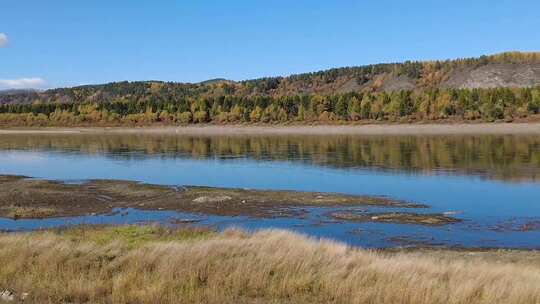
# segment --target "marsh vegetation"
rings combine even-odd
[[[332,241],[311,239],[284,230],[267,230],[251,233],[233,229],[218,233],[209,230],[188,228],[168,229],[152,226],[98,227],[79,227],[74,229],[0,235],[0,290],[8,290],[18,297],[24,294],[26,303],[382,303],[436,304],[441,303],[490,303],[528,304],[540,302],[540,253],[532,251],[487,251],[467,252],[443,250],[403,251],[368,251],[352,248]]]

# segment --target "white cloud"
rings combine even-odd
[[[35,88],[39,88],[43,87],[46,83],[45,79],[39,78],[23,78],[19,79],[0,79],[0,89],[20,89]]]
[[[7,45],[8,41],[8,38],[6,34],[2,33],[0,33],[0,47],[2,47],[6,45]]]

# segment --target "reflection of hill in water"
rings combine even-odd
[[[4,135],[0,136],[0,149],[7,150],[19,149],[94,154],[101,154],[114,159],[132,160],[143,159],[149,156],[167,158],[218,159],[243,158],[268,161],[288,161],[337,168],[369,168],[433,174],[442,171],[460,174],[473,175],[505,181],[537,181],[540,173],[540,138],[536,136],[370,136],[363,137],[353,136],[327,136],[215,137],[205,137],[162,135]]]

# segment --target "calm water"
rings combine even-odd
[[[350,136],[198,137],[162,135],[0,135],[0,174],[16,174],[42,178],[74,181],[105,178],[133,180],[157,184],[186,185],[337,192],[354,194],[386,196],[432,206],[427,212],[459,212],[455,216],[464,219],[463,223],[442,227],[425,227],[406,225],[363,223],[332,223],[325,215],[332,208],[310,209],[306,217],[295,219],[256,219],[245,217],[220,217],[161,211],[124,210],[108,215],[46,220],[18,220],[0,219],[0,230],[22,230],[81,223],[124,223],[155,222],[168,223],[175,219],[197,219],[202,224],[222,228],[233,226],[254,229],[273,227],[293,229],[316,237],[330,237],[356,245],[375,247],[411,245],[449,245],[479,247],[505,247],[540,248],[540,137],[536,136],[368,136],[360,137]],[[520,231],[525,227],[539,227],[528,231]]]

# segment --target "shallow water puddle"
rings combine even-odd
[[[357,208],[341,208],[302,208],[302,217],[294,217],[256,218],[244,216],[212,216],[172,211],[151,211],[132,209],[115,209],[111,214],[39,219],[25,219],[17,220],[0,218],[0,230],[7,231],[25,231],[63,227],[73,225],[148,224],[155,224],[176,226],[181,225],[197,225],[211,227],[220,230],[235,227],[251,231],[268,228],[275,229],[290,229],[313,237],[334,239],[355,246],[374,248],[425,246],[504,248],[506,247],[536,249],[540,248],[537,243],[540,234],[539,230],[527,231],[522,231],[504,226],[505,222],[494,219],[487,221],[482,225],[468,221],[438,227],[404,224],[393,224],[369,222],[358,223],[354,222],[337,220],[327,215],[333,212],[353,211]],[[527,223],[529,219],[514,219],[514,224],[521,223]]]

